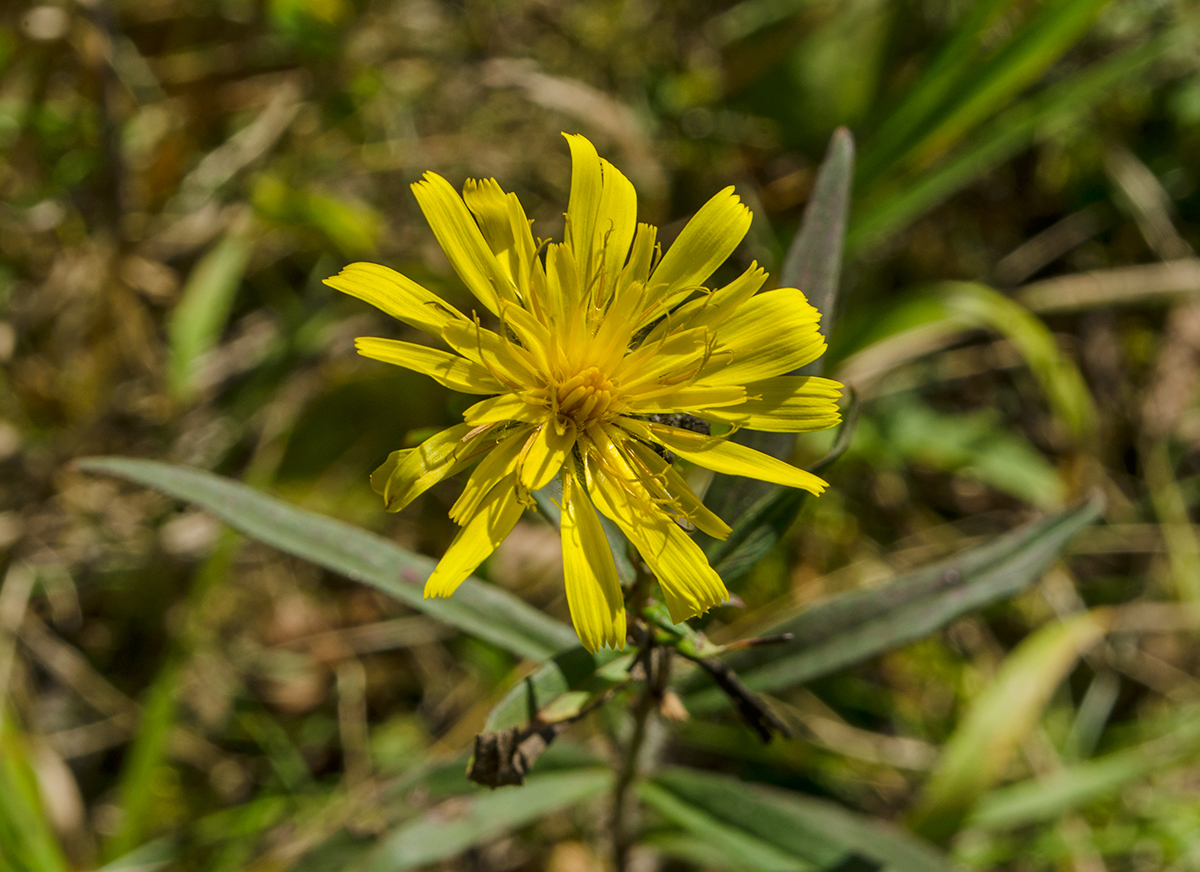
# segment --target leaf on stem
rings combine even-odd
[[[725,659],[752,691],[766,692],[776,691],[806,683],[929,635],[967,613],[1015,593],[1036,580],[1057,560],[1072,537],[1099,517],[1104,501],[1097,495],[1071,509],[1031,523],[946,560],[905,575],[880,588],[847,593],[814,605],[763,630],[767,633],[793,633],[792,642],[737,652]],[[700,673],[693,673],[681,683],[687,708],[696,714],[723,706],[725,696]]]
[[[945,872],[959,868],[933,847],[908,834],[846,810],[833,803],[778,788],[743,782],[733,778],[680,767],[661,769],[639,788],[640,797],[659,813],[734,862],[734,868],[768,872],[787,870],[882,868],[896,872]]]
[[[469,578],[451,599],[424,599],[422,589],[436,562],[359,528],[294,506],[239,483],[199,469],[151,461],[112,457],[80,459],[76,464],[85,471],[117,476],[200,506],[248,536],[355,581],[371,585],[410,606],[521,657],[540,661],[578,643],[574,631],[497,587]]]

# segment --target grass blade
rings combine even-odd
[[[970,7],[946,44],[915,85],[906,92],[895,109],[880,126],[872,141],[872,146],[864,153],[858,176],[859,184],[866,187],[895,164],[897,157],[910,148],[923,129],[928,129],[931,120],[964,80],[972,65],[977,62],[985,32],[1005,10],[1013,5],[1013,0],[981,0]]]
[[[68,872],[70,866],[50,822],[43,804],[36,776],[30,766],[30,752],[14,719],[5,713],[0,713],[4,720],[0,725],[0,867],[13,872]]]
[[[201,470],[159,462],[122,458],[90,458],[77,461],[78,467],[89,472],[111,475],[154,488],[170,496],[199,505],[250,537],[354,580],[377,588],[416,609],[522,657],[540,660],[579,643],[572,629],[532,608],[500,588],[469,578],[450,599],[424,599],[422,586],[436,562],[352,525],[293,506],[234,481]]]
[[[1169,31],[1153,39],[1090,66],[996,117],[952,157],[923,175],[873,186],[850,221],[846,245],[851,254],[877,244],[1030,144],[1041,127],[1084,110],[1100,99],[1111,96],[1112,87],[1160,57],[1177,43],[1178,35]]]
[[[1200,752],[1200,724],[1195,707],[1178,712],[1166,734],[1151,741],[1066,767],[1043,778],[1025,781],[988,793],[980,799],[967,820],[968,826],[991,830],[1011,829],[1056,818],[1114,794],[1129,783],[1163,771]]]
[[[236,294],[246,270],[253,247],[252,240],[244,233],[230,232],[207,253],[192,269],[169,323],[170,356],[169,381],[172,394],[181,399],[190,399],[197,389],[198,365],[205,354],[215,348],[231,312]]]
[[[925,166],[955,144],[984,120],[1006,105],[1018,94],[1038,78],[1083,36],[1100,10],[1110,0],[1051,0],[1044,4],[999,51],[973,69],[963,69],[951,79],[953,90],[937,108],[914,126],[915,137],[908,142],[895,164]]]
[[[1014,754],[1037,722],[1052,693],[1071,671],[1080,656],[1103,636],[1111,622],[1111,612],[1100,609],[1043,627],[1028,637],[1008,657],[986,690],[972,702],[969,711],[946,745],[911,820],[912,829],[932,840],[944,844],[958,829],[979,796],[1003,775]]]

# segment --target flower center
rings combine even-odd
[[[580,430],[586,429],[589,424],[615,417],[614,401],[616,390],[606,376],[595,367],[588,367],[556,387],[559,417],[572,419]]]

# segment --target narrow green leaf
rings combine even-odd
[[[813,193],[806,207],[799,230],[790,247],[779,275],[780,286],[800,288],[821,314],[823,333],[827,338],[835,322],[846,225],[849,214],[854,162],[854,140],[848,130],[840,127],[833,135],[815,181]],[[753,479],[717,475],[708,490],[704,501],[712,510],[725,519],[741,518],[747,510],[777,490],[774,486]],[[745,431],[736,437],[738,441],[777,457],[787,457],[795,443],[795,435]],[[785,529],[794,519],[802,501],[799,495],[780,496],[772,515],[772,525]],[[825,362],[823,356],[796,373],[803,375],[820,375]],[[764,530],[764,536],[778,535]]]
[[[485,727],[485,732],[492,732],[528,723],[533,716],[554,706],[553,710],[568,718],[573,712],[563,711],[564,698],[572,694],[579,703],[584,703],[595,694],[613,687],[627,679],[635,655],[631,652],[603,650],[593,654],[578,646],[554,656],[512,688],[490,712]]]
[[[48,818],[35,775],[30,766],[30,751],[15,719],[6,712],[0,711],[0,781],[0,866],[13,872],[68,872],[70,867]]]
[[[906,91],[895,108],[871,139],[871,146],[864,151],[857,182],[865,188],[896,163],[913,144],[923,131],[928,129],[939,108],[950,101],[955,91],[961,88],[969,70],[978,63],[988,27],[1013,4],[1014,0],[981,0],[970,5],[943,48],[914,85]]]
[[[1047,0],[1003,47],[960,83],[956,97],[941,113],[936,122],[930,125],[909,152],[912,162],[919,165],[927,163],[954,144],[986,118],[1002,108],[1039,77],[1083,36],[1100,10],[1110,0]]]
[[[855,148],[852,135],[845,127],[834,132],[819,171],[798,232],[789,249],[779,273],[779,286],[800,288],[821,314],[824,331],[827,335],[833,323],[842,264],[843,246],[850,205],[850,194],[853,177]],[[820,375],[819,359],[797,373],[803,375]]]
[[[742,865],[737,867],[765,872],[832,868],[859,860],[869,869],[880,863],[882,869],[898,872],[944,872],[959,868],[936,849],[901,831],[846,810],[833,803],[781,789],[743,782],[733,778],[674,766],[656,772],[650,780],[638,787],[641,798],[665,817]]]
[[[1100,495],[1054,516],[1033,522],[954,557],[903,576],[878,589],[851,592],[820,603],[765,629],[764,633],[792,633],[792,642],[735,652],[726,661],[752,690],[770,692],[797,686],[927,636],[969,612],[1013,594],[1035,581],[1051,566],[1074,535],[1099,517],[1103,503]],[[702,673],[694,672],[681,681],[687,707],[696,714],[724,706],[725,698]]]
[[[601,769],[532,775],[519,789],[504,789],[453,799],[402,825],[387,836],[360,861],[349,866],[350,872],[401,872],[451,858],[474,846],[479,845],[507,832],[535,821],[544,815],[582,803],[608,790],[612,780],[611,772]]]
[[[545,615],[497,587],[469,578],[450,599],[423,599],[423,584],[435,565],[433,560],[413,553],[360,528],[291,505],[239,483],[201,470],[151,461],[112,457],[80,459],[76,464],[85,471],[116,476],[157,489],[173,497],[199,505],[248,536],[349,578],[375,587],[418,610],[520,656],[540,661],[579,642],[572,629]]]
[[[980,799],[968,818],[967,826],[991,830],[1005,830],[1054,819],[1113,795],[1130,783],[1167,769],[1200,752],[1200,713],[1193,707],[1180,718],[1176,718],[1172,731],[1160,738],[1067,767],[1041,778],[1029,780],[989,792]]]
[[[1082,375],[1072,360],[1061,352],[1052,332],[1041,319],[1013,299],[985,285],[967,282],[950,282],[939,287],[938,292],[949,313],[967,326],[984,326],[999,332],[1009,340],[1026,362],[1059,417],[1079,441],[1087,438],[1095,424],[1096,413],[1092,399]]]
[[[1107,610],[1095,610],[1043,627],[1027,638],[1009,655],[988,687],[972,703],[966,715],[946,745],[910,822],[915,831],[939,843],[947,841],[957,830],[979,796],[1003,775],[1019,746],[1036,724],[1052,693],[1071,671],[1080,656],[1103,636],[1112,620]]]
[[[171,391],[177,398],[188,399],[195,393],[197,368],[203,355],[216,347],[230,314],[237,291],[245,272],[254,245],[247,234],[231,231],[194,265],[182,292],[179,301],[171,315],[168,329],[170,358],[169,377]]]

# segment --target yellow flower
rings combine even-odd
[[[466,410],[463,423],[431,437],[416,448],[394,452],[371,479],[390,511],[398,511],[440,480],[475,465],[449,516],[462,528],[426,583],[425,596],[447,597],[503,541],[531,502],[530,493],[561,478],[561,534],[567,599],[575,628],[586,649],[625,646],[625,601],[611,552],[595,509],[616,523],[656,576],[673,621],[682,622],[728,599],[726,586],[685,530],[695,528],[722,539],[731,529],[704,505],[666,457],[673,455],[698,466],[820,493],[826,485],[819,477],[732,441],[662,422],[667,416],[690,415],[711,423],[776,432],[817,431],[837,424],[840,385],[833,380],[783,375],[821,356],[826,346],[817,328],[820,316],[797,288],[759,292],[767,274],[754,264],[730,284],[712,291],[703,285],[746,235],[752,216],[729,187],[707,201],[663,256],[656,244],[656,227],[636,222],[636,196],[632,184],[581,135],[567,135],[573,162],[564,243],[536,243],[520,201],[492,180],[467,180],[461,199],[445,178],[428,171],[412,190],[454,270],[487,312],[467,316],[409,278],[378,264],[354,263],[326,282],[443,341],[451,350],[368,336],[356,341],[359,354],[425,373],[451,389],[486,397]]]

